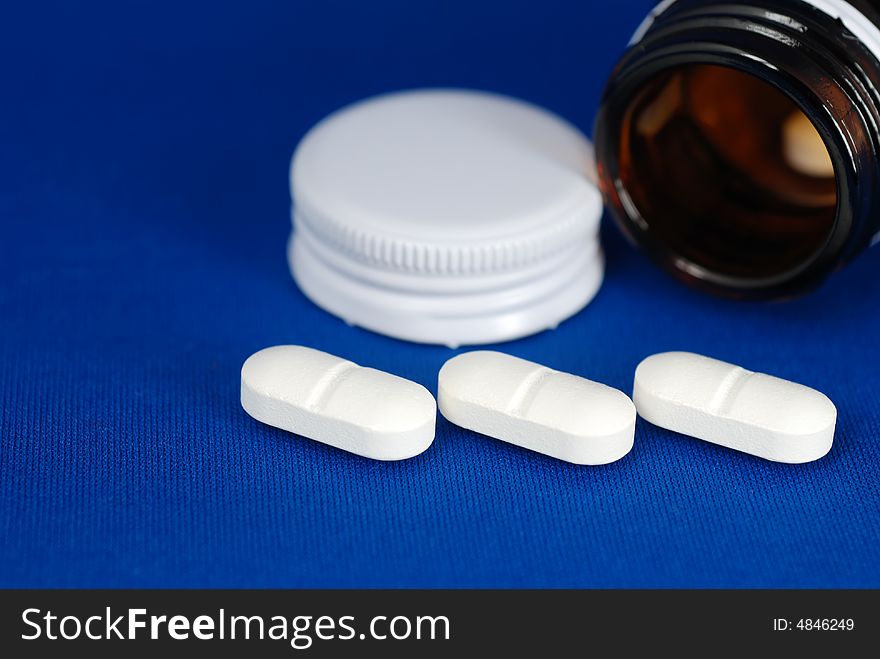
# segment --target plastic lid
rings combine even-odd
[[[493,94],[465,91],[417,91],[388,95],[349,106],[321,122],[306,135],[294,155],[291,170],[294,230],[289,249],[290,269],[303,292],[318,305],[356,325],[402,339],[455,346],[510,340],[552,327],[584,307],[600,287],[604,266],[596,236],[602,209],[601,196],[590,179],[592,152],[589,142],[571,125],[535,106]]]

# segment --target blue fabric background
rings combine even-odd
[[[436,392],[436,372],[453,351],[403,343],[349,327],[311,305],[290,280],[284,260],[288,221],[287,165],[297,140],[323,115],[363,96],[414,86],[468,86],[512,94],[551,108],[589,132],[605,76],[651,2],[625,2],[409,2],[405,0],[260,2],[19,3],[0,23],[0,586],[573,587],[880,587],[880,351],[880,248],[867,253],[813,296],[782,304],[732,303],[692,292],[660,274],[606,223],[607,282],[592,306],[557,330],[503,346],[502,350],[629,390],[635,365],[648,354],[677,348],[701,352],[818,387],[836,402],[841,417],[834,450],[817,464],[776,465],[639,423],[634,452],[610,467],[578,468],[466,432],[440,419],[435,445],[424,455],[396,465],[372,462],[260,425],[239,408],[239,368],[249,353],[272,344],[303,343],[416,380]]]

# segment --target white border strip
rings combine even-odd
[[[876,25],[857,9],[845,0],[799,0],[810,5],[828,15],[833,19],[838,20],[872,52],[880,60],[880,28]],[[662,0],[650,13],[638,28],[630,41],[629,46],[633,46],[641,41],[657,19],[678,0]]]

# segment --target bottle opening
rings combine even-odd
[[[823,249],[833,229],[837,212],[837,182],[830,154],[815,126],[791,98],[770,84],[744,72],[717,65],[692,64],[664,71],[644,86],[625,111],[620,142],[619,173],[630,215],[648,229],[679,263],[679,267],[705,278],[731,278],[746,282],[780,278],[801,268]]]

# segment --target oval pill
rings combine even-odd
[[[245,411],[258,421],[368,458],[387,461],[411,458],[425,451],[435,439],[436,402],[428,390],[416,383],[382,371],[362,367],[332,355],[302,346],[278,346],[261,350],[247,359],[241,370],[241,404]]]
[[[804,113],[799,110],[791,114],[782,125],[782,134],[783,154],[788,164],[796,171],[805,175],[817,178],[833,178],[835,173],[833,162],[823,139],[814,125]]]
[[[737,366],[696,354],[683,352],[670,352],[650,356],[640,363],[635,374],[633,399],[640,417],[660,427],[773,461],[787,463],[803,463],[816,460],[827,454],[832,446],[837,414],[835,406],[824,394],[802,385],[765,374],[751,372]]]
[[[613,388],[502,353],[487,351],[476,351],[457,356],[446,362],[439,374],[438,403],[441,413],[452,423],[506,442],[575,464],[596,465],[614,462],[627,454],[633,446],[636,411],[632,401],[623,393]]]

